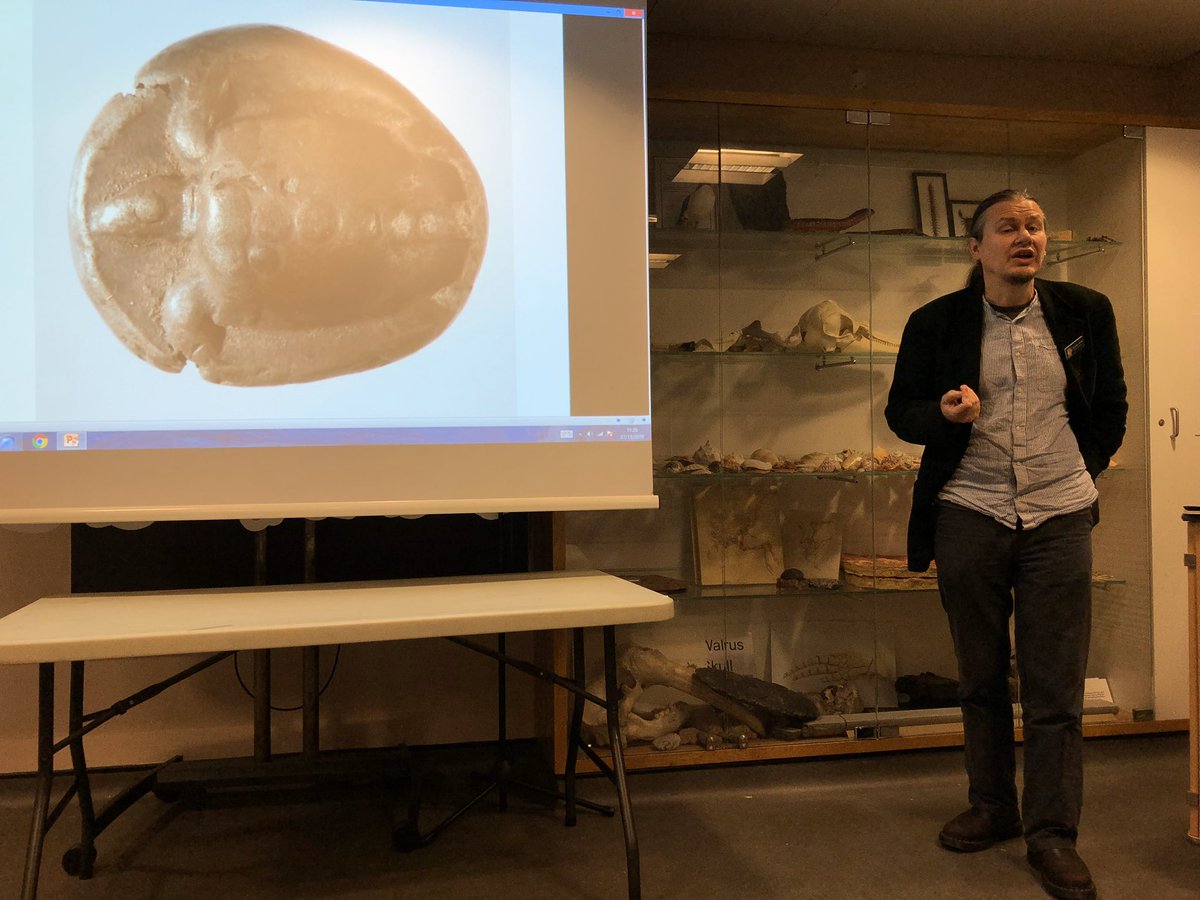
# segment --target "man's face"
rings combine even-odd
[[[972,259],[981,263],[985,278],[985,285],[998,283],[1023,284],[1030,282],[1042,266],[1046,251],[1045,217],[1039,205],[1031,200],[1006,200],[993,205],[984,215],[983,237],[979,240],[969,238],[968,247]]]

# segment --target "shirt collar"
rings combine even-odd
[[[981,294],[981,299],[985,312],[1005,321],[1014,322],[1018,321],[1025,317],[1030,310],[1039,305],[1039,297],[1036,286],[1031,300],[1016,316],[1010,317],[1000,312]]]

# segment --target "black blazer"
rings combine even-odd
[[[908,528],[908,564],[910,571],[927,571],[933,555],[938,493],[957,469],[966,449],[972,425],[950,423],[941,414],[939,402],[944,393],[965,383],[978,392],[983,321],[982,301],[977,290],[964,289],[938,298],[912,312],[904,331],[884,417],[899,438],[925,447],[913,494],[913,505]],[[1066,373],[1068,417],[1089,474],[1095,479],[1106,467],[1124,438],[1128,405],[1116,326],[1111,303],[1105,295],[1077,284],[1035,279],[1039,301]]]

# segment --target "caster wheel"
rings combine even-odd
[[[96,854],[95,847],[86,847],[82,845],[75,845],[64,852],[61,862],[63,869],[68,876],[86,879],[91,876]]]
[[[156,784],[152,789],[153,795],[162,802],[167,803],[173,803],[179,800],[181,796],[181,791],[176,787]]]

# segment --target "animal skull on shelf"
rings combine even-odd
[[[645,688],[655,685],[670,687],[743,723],[756,735],[765,735],[767,731],[760,716],[735,701],[716,693],[692,679],[697,667],[670,660],[658,650],[630,644],[623,653],[617,665],[617,672],[621,693],[618,703],[618,715],[623,743],[629,740],[649,740],[679,730],[697,706],[680,700],[644,716],[633,709]],[[596,746],[608,746],[605,710],[588,703],[583,712],[584,737]],[[606,696],[603,676],[589,679],[586,690],[600,697]]]
[[[805,311],[786,339],[789,348],[829,352],[844,350],[857,340],[872,340],[891,346],[897,346],[896,342],[874,335],[865,323],[858,322],[845,310],[832,300],[824,300]]]

